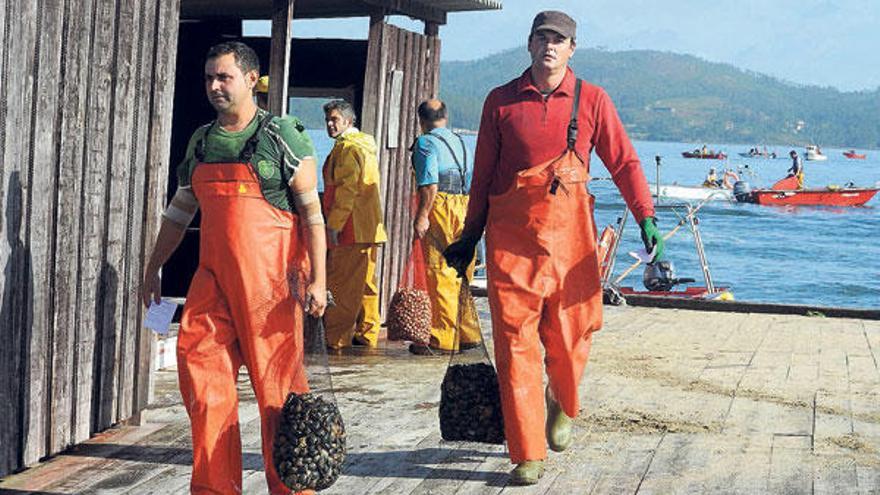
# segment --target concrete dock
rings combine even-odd
[[[577,422],[577,441],[569,451],[550,454],[546,476],[534,487],[507,486],[510,465],[503,446],[444,442],[439,438],[438,416],[439,388],[448,358],[411,356],[399,343],[387,343],[378,352],[337,355],[330,358],[338,402],[346,422],[349,452],[343,476],[325,494],[420,494],[755,493],[880,493],[880,321],[813,317],[623,307],[606,309],[605,328],[595,335],[592,354],[582,386],[583,408]],[[144,415],[145,425],[119,427],[31,469],[0,481],[0,493],[95,494],[187,493],[190,468],[189,425],[178,394],[175,370],[157,372],[155,402]],[[266,493],[259,449],[259,423],[252,393],[244,376],[240,382],[245,493]]]

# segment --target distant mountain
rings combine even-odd
[[[797,145],[813,142],[826,146],[880,149],[880,90],[860,92],[844,92],[831,88],[795,85],[761,74],[742,70],[727,64],[709,62],[693,56],[646,50],[614,52],[588,48],[578,49],[571,65],[579,76],[606,89],[614,101],[631,137],[643,140]],[[446,62],[441,65],[441,96],[449,105],[453,127],[477,129],[483,100],[491,89],[518,76],[529,63],[526,48],[517,48],[475,61]]]

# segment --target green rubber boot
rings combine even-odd
[[[552,397],[549,384],[546,389],[545,395],[547,407],[547,415],[545,432],[548,444],[551,450],[555,452],[561,452],[569,448],[573,440],[572,429],[572,418],[568,417],[562,409],[556,400]]]
[[[511,483],[514,485],[533,485],[537,483],[544,474],[544,460],[536,460],[532,461],[525,461],[518,464],[511,472]]]

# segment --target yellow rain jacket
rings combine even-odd
[[[324,212],[328,227],[339,232],[339,245],[348,245],[356,243],[383,243],[388,239],[382,220],[383,216],[379,189],[380,179],[376,143],[372,136],[353,128],[337,138],[334,146],[326,160],[323,169],[323,176],[325,187],[323,202]]]

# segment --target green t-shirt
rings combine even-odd
[[[260,132],[259,139],[251,163],[260,180],[263,195],[270,204],[286,211],[294,211],[292,195],[288,184],[298,169],[302,160],[308,157],[316,157],[313,144],[300,120],[292,116],[281,118],[272,116],[270,121]],[[229,132],[213,122],[197,129],[190,139],[185,157],[177,168],[178,186],[186,188],[191,187],[191,178],[197,162],[196,148],[200,140],[204,139],[204,163],[237,162],[242,150],[250,137],[256,132],[261,121],[269,113],[259,109],[254,118],[245,129],[235,132]]]

